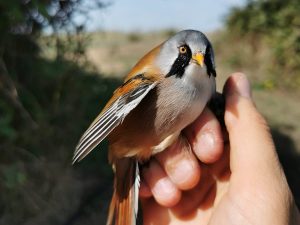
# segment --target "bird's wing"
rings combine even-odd
[[[98,145],[113,129],[123,122],[124,118],[128,115],[130,111],[136,107],[149,92],[152,89],[157,85],[157,81],[150,79],[146,78],[143,74],[139,74],[125,81],[125,83],[115,91],[113,96],[104,109],[85,132],[82,136],[78,144],[74,153],[73,159],[73,163],[82,159]]]

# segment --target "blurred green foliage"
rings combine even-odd
[[[288,0],[284,1],[278,0],[249,0],[245,6],[238,8],[233,8],[227,19],[227,26],[230,34],[244,37],[247,36],[251,38],[254,48],[261,41],[265,41],[273,51],[273,60],[268,67],[272,68],[272,73],[276,76],[280,84],[282,80],[288,81],[286,83],[292,86],[299,87],[300,85],[300,12],[300,5],[298,0]]]
[[[102,196],[104,202],[110,197],[111,185],[107,185],[110,180],[111,172],[108,164],[106,151],[98,151],[78,166],[72,167],[71,162],[72,154],[80,135],[102,108],[114,89],[119,85],[120,81],[116,79],[103,78],[91,70],[85,56],[85,47],[88,39],[84,31],[84,24],[75,24],[72,19],[75,13],[85,14],[87,10],[105,7],[103,3],[97,0],[89,3],[82,4],[83,0],[31,0],[25,1],[12,0],[8,1],[0,1],[0,150],[0,224],[70,224],[74,217],[78,217],[74,223],[80,220],[81,215],[85,212],[84,207],[93,201],[92,195]],[[44,48],[53,50],[53,58],[44,57]],[[99,218],[106,214],[107,203],[103,203],[102,211],[97,213]],[[53,33],[45,37],[43,33],[45,29]],[[106,142],[97,148],[106,148]],[[99,205],[99,197],[95,197]]]

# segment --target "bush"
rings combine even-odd
[[[242,36],[252,36],[252,39],[258,41],[262,39],[266,40],[272,50],[274,56],[275,62],[274,64],[270,66],[276,74],[284,76],[289,83],[295,85],[300,86],[300,80],[296,78],[299,76],[300,70],[300,5],[298,0],[288,0],[284,1],[276,0],[250,0],[244,7],[238,8],[233,8],[227,19],[227,27],[232,34]]]

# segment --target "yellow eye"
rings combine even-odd
[[[181,46],[179,49],[179,51],[181,54],[185,54],[187,52],[187,48],[185,46]]]

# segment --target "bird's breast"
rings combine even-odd
[[[142,101],[125,119],[123,123],[113,131],[109,137],[110,143],[110,158],[118,157],[116,158],[134,156],[140,159],[148,159],[152,154],[163,150],[174,141],[182,129],[194,121],[200,114],[211,96],[211,89],[207,88],[205,84],[201,88],[189,85],[183,82],[179,78],[171,77],[164,80],[157,85],[157,87],[150,91],[146,97]]]
[[[205,84],[205,81],[202,86],[196,86],[188,84],[184,82],[179,78],[175,78],[169,79],[165,79],[158,87],[158,96],[156,101],[157,113],[155,119],[155,128],[157,133],[161,135],[165,134],[165,133],[169,134],[178,130],[181,130],[194,121],[200,114],[211,96],[211,88]]]

